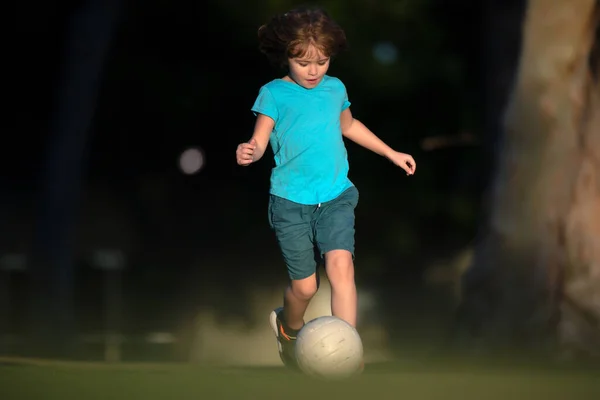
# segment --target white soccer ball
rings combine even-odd
[[[331,379],[341,379],[350,377],[360,372],[363,365],[363,347],[361,339],[356,329],[345,321],[333,316],[322,316],[310,321],[298,332],[295,349],[297,361],[300,369],[308,375],[320,378]]]

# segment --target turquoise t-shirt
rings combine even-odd
[[[348,177],[349,167],[346,150],[341,132],[340,117],[341,112],[350,106],[344,84],[339,79],[325,75],[319,84],[310,90],[295,83],[280,79],[276,79],[261,87],[257,98],[251,110],[255,115],[259,113],[272,118],[275,122],[270,138],[270,144],[274,154],[275,166],[272,170],[270,181],[270,193],[297,203],[308,205],[314,205],[334,199],[353,184]]]

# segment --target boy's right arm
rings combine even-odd
[[[262,114],[258,114],[252,137],[247,143],[242,143],[237,147],[236,156],[237,163],[242,166],[246,166],[259,160],[263,156],[269,141],[270,135],[274,127],[274,120]]]

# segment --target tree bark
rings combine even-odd
[[[470,333],[487,345],[549,349],[546,345],[564,344],[576,345],[587,353],[600,353],[599,337],[600,300],[593,298],[600,296],[600,156],[598,86],[591,69],[597,66],[590,63],[598,19],[598,5],[596,0],[529,0],[523,24],[523,41],[512,92],[504,115],[502,143],[499,147],[499,161],[492,188],[490,214],[483,237],[477,246],[473,264],[464,276],[461,320]]]

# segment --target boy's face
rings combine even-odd
[[[305,54],[300,57],[288,59],[290,77],[298,84],[308,89],[314,88],[319,84],[329,68],[330,62],[330,58],[325,55],[313,45],[310,44]]]

